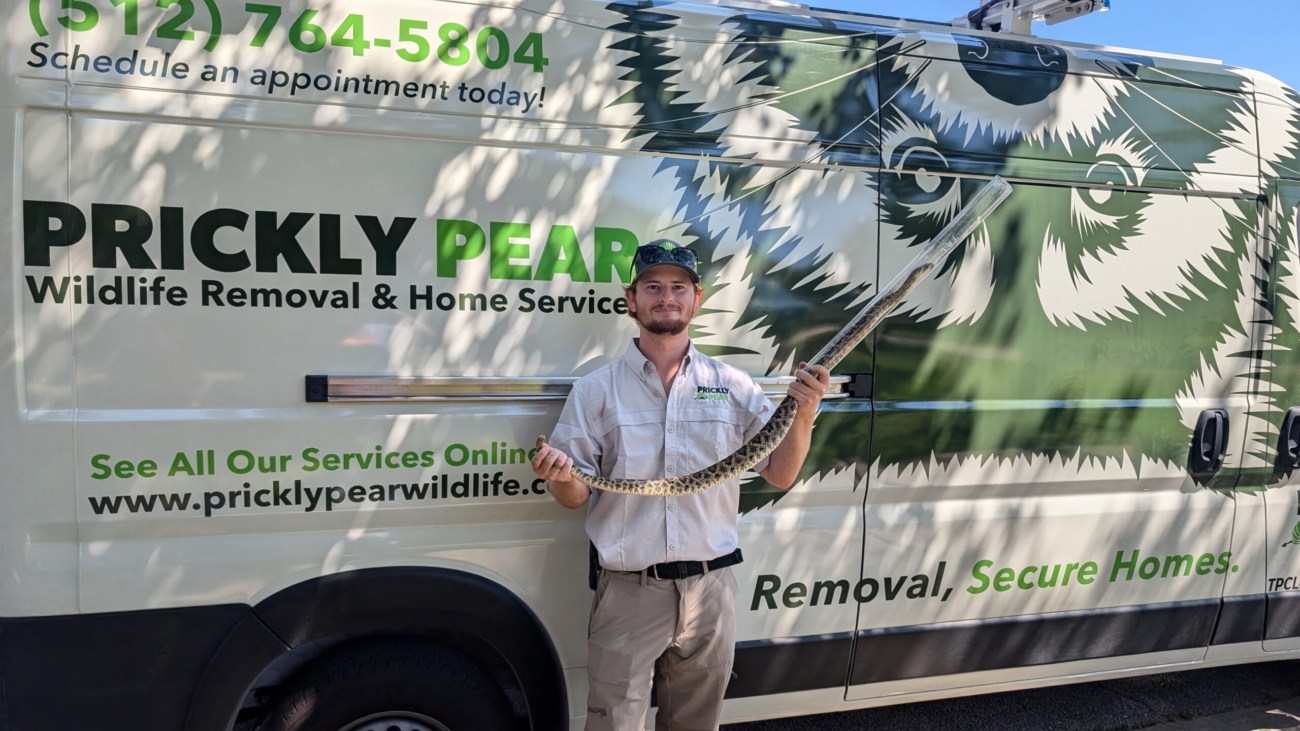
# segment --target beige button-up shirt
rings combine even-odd
[[[645,358],[633,340],[622,357],[576,382],[552,435],[552,445],[571,457],[580,469],[611,478],[648,479],[686,475],[709,466],[732,453],[761,429],[776,408],[760,387],[747,373],[699,353],[692,345],[667,395],[654,365]],[[682,560],[705,561],[733,552],[738,544],[739,479],[734,479],[699,494],[679,497],[647,497],[592,491],[585,529],[599,552],[602,567],[618,571],[639,571],[657,563]],[[766,461],[754,467],[756,471],[766,468]]]

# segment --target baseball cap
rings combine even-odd
[[[685,270],[697,285],[700,281],[697,256],[695,252],[669,239],[660,239],[638,247],[635,253],[632,266],[633,283],[646,271],[655,266],[667,264],[677,266]]]

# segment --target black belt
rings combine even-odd
[[[679,561],[660,563],[649,567],[645,570],[648,576],[661,580],[670,580],[683,579],[704,574],[708,572],[742,563],[743,557],[741,550],[737,548],[734,552],[708,561]]]

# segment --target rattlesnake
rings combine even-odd
[[[887,287],[876,295],[809,363],[832,369],[898,306],[915,287],[928,276],[953,249],[968,237],[1011,192],[1011,186],[996,176],[958,214]],[[699,493],[742,475],[771,454],[783,440],[793,424],[798,402],[788,396],[781,402],[768,422],[757,434],[729,456],[709,467],[688,475],[672,478],[641,480],[607,478],[589,474],[574,467],[570,469],[573,478],[589,487],[609,492],[646,496],[681,496]],[[546,435],[537,439],[538,450],[546,443]]]

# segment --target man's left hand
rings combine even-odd
[[[787,392],[789,396],[795,399],[798,405],[798,415],[810,418],[815,415],[818,407],[828,388],[830,380],[830,371],[821,365],[807,367],[807,363],[801,362],[795,374],[797,380],[791,384]]]

